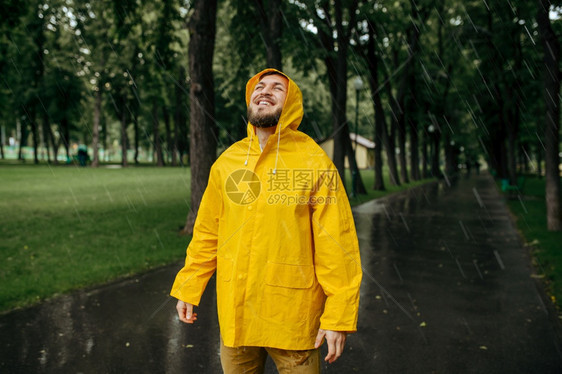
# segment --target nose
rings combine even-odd
[[[262,90],[261,93],[264,95],[271,95],[271,93],[272,87],[269,85],[265,85]]]

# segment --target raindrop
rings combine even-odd
[[[470,238],[466,229],[462,221],[459,220],[459,224],[465,236],[465,237],[467,240],[470,239]]]
[[[405,219],[405,218],[402,213],[399,213],[400,216],[403,223],[405,227],[409,234],[410,230],[409,227]]]
[[[473,263],[481,279],[484,279],[482,274],[477,263],[477,260],[473,260]]]
[[[459,258],[455,258],[455,261],[463,278],[467,278],[458,259]]]
[[[506,269],[505,268],[505,267],[501,258],[498,252],[496,251],[498,250],[494,250],[494,254],[499,265],[502,270]]]
[[[484,206],[484,204],[476,188],[473,188],[473,193],[475,196],[480,207],[483,208]]]
[[[394,262],[393,266],[400,280],[401,285],[403,283],[403,279],[401,275],[399,270],[398,269],[397,265]]]

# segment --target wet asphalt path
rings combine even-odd
[[[349,336],[344,356],[334,364],[324,366],[324,373],[562,373],[562,357],[559,340],[553,327],[551,309],[546,307],[533,279],[528,253],[514,229],[506,208],[490,176],[483,175],[461,180],[451,185],[434,183],[402,194],[364,204],[354,210],[360,244],[364,271],[359,319],[359,332]],[[34,307],[0,315],[0,373],[220,373],[218,328],[212,280],[198,310],[199,319],[192,327],[179,323],[175,313],[175,301],[167,296],[174,277],[181,264],[175,264],[117,283],[56,298]],[[276,372],[269,362],[267,373]]]

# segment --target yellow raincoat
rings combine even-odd
[[[207,187],[202,199],[195,224],[193,238],[187,249],[185,265],[178,273],[170,295],[197,306],[212,273],[217,272],[216,286],[219,323],[224,344],[229,347],[246,346],[261,346],[295,350],[313,349],[318,329],[352,332],[356,331],[360,284],[362,275],[356,231],[347,196],[336,169],[323,150],[307,135],[297,130],[303,115],[302,95],[297,85],[289,77],[286,100],[277,128],[261,152],[253,124],[248,123],[248,136],[227,149],[212,166]],[[266,69],[249,80],[246,87],[246,104],[261,76],[272,69]]]

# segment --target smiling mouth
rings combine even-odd
[[[270,102],[262,100],[261,100],[259,101],[258,102],[258,106],[271,106],[274,105]]]

